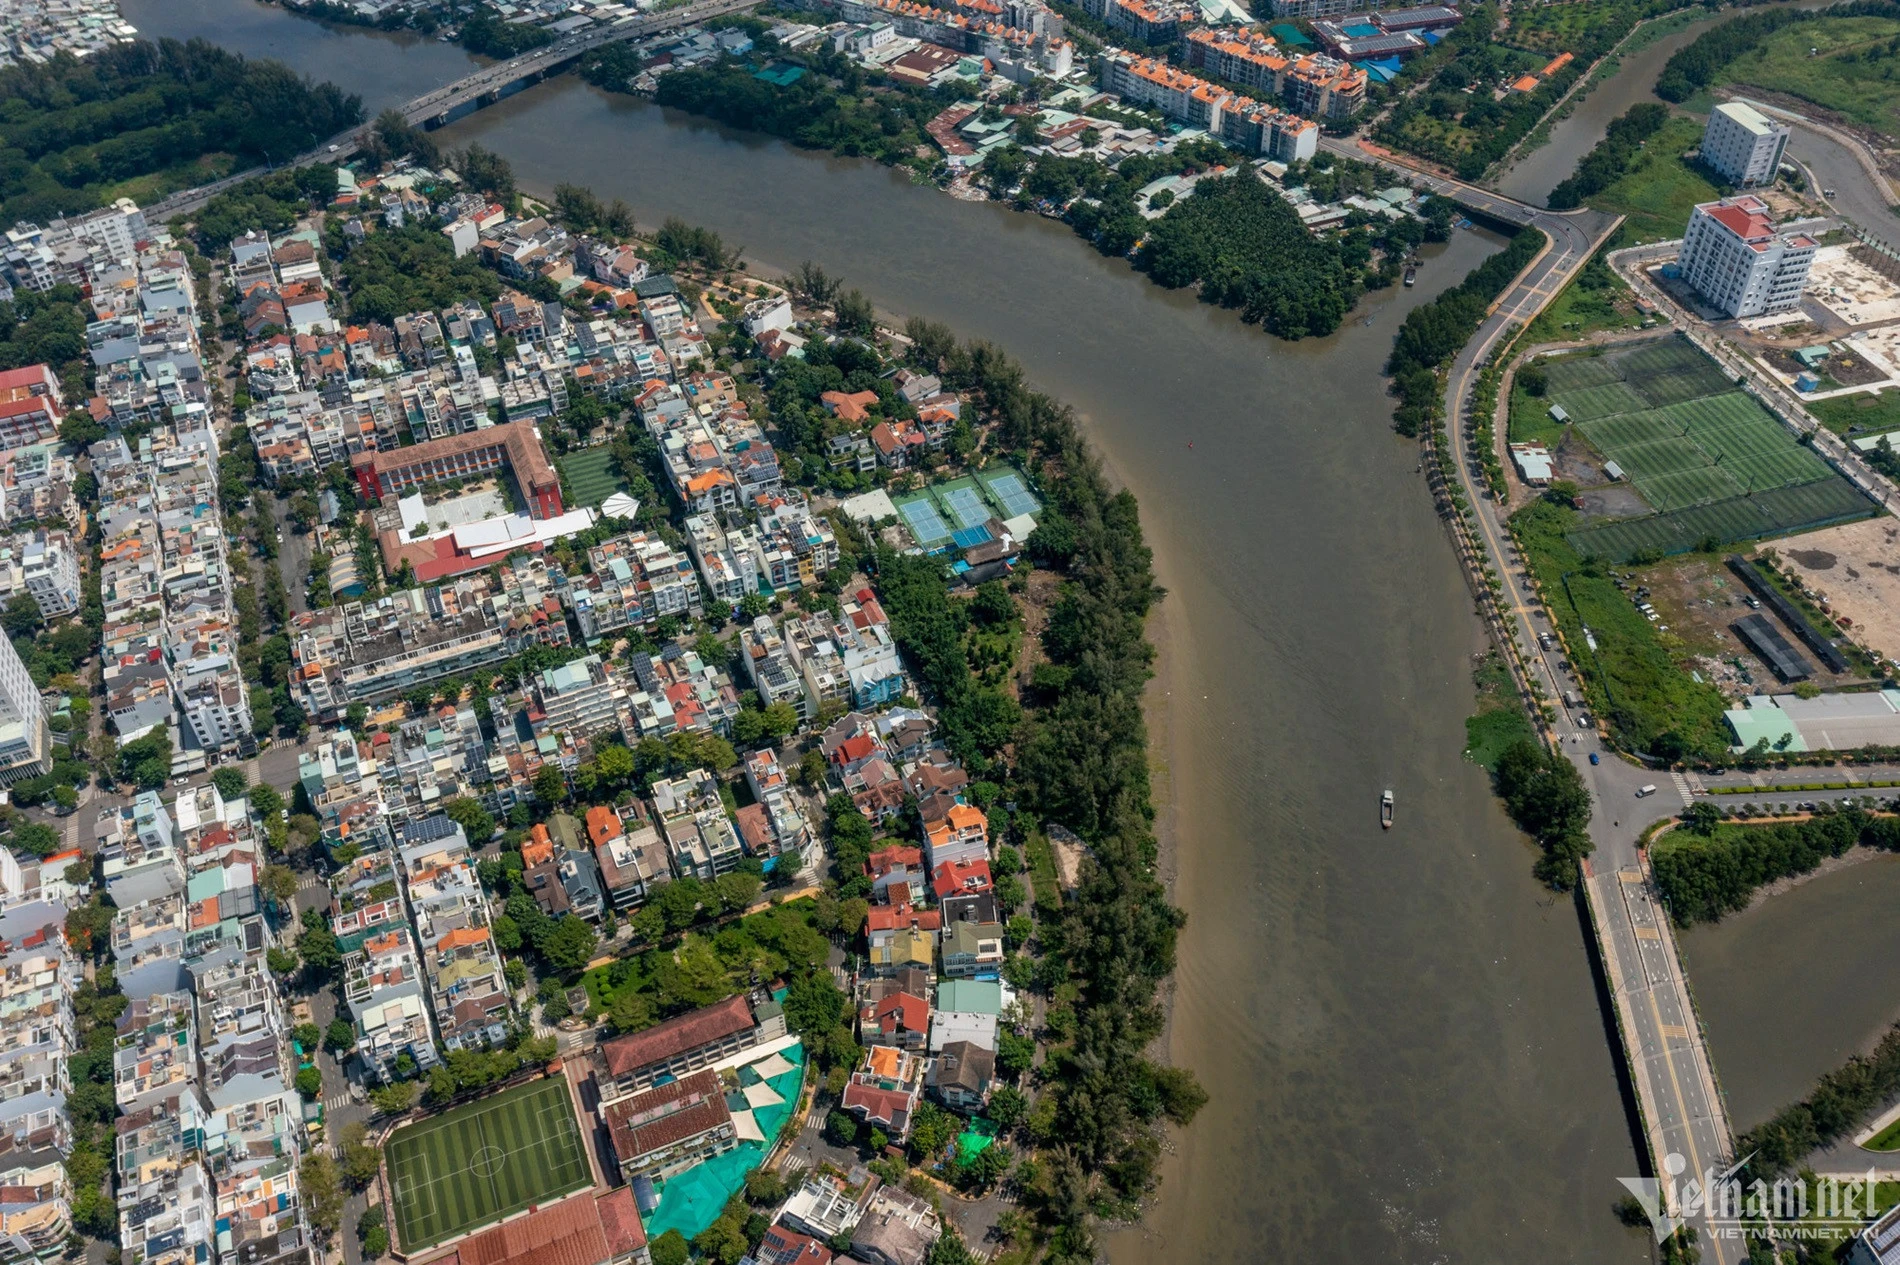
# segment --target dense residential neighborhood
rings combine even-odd
[[[10,1042],[12,1134],[6,1240],[42,1258],[110,1233],[142,1264],[303,1261],[343,1244],[342,1209],[366,1201],[349,1253],[534,1258],[634,1263],[670,1234],[724,1260],[721,1234],[803,1258],[922,1265],[938,1238],[991,1235],[1036,1052],[1031,902],[1053,917],[1082,860],[1004,799],[996,757],[1019,713],[1029,541],[1045,511],[1023,449],[986,448],[982,402],[938,374],[952,348],[927,326],[902,336],[838,317],[831,287],[762,284],[669,240],[606,236],[499,186],[474,194],[451,167],[407,160],[334,169],[269,194],[294,213],[214,242],[198,224],[151,225],[135,203],[9,232],[4,284],[26,302],[87,306],[82,358],[9,372],[7,476],[35,509],[3,558],[13,579],[0,662],[15,843],[0,871],[0,951],[20,960],[18,1006],[48,1019]],[[524,1221],[483,1212],[448,1230],[413,1151],[430,1129],[564,1087],[580,1149]],[[425,272],[434,304],[404,309],[398,256]],[[82,1121],[60,1086],[98,1081]],[[942,1198],[972,1199],[981,1217],[944,1219]],[[801,1134],[828,1158],[788,1160]],[[732,1201],[784,1205],[733,1220]]]

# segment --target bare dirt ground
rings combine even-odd
[[[1783,562],[1799,573],[1805,586],[1826,598],[1828,608],[1854,639],[1870,650],[1890,659],[1900,654],[1900,522],[1884,516],[1806,534],[1775,544],[1776,551]]]

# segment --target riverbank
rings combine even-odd
[[[1279,175],[1209,137],[1149,153],[1063,156],[1046,146],[1075,133],[1092,149],[1100,133],[1083,118],[1029,104],[946,107],[941,96],[895,82],[828,48],[788,52],[767,43],[770,51],[669,72],[655,79],[640,51],[623,44],[589,52],[581,67],[583,78],[604,91],[651,99],[659,105],[844,157],[869,157],[967,201],[983,196],[1020,211],[1060,220],[1103,255],[1125,258],[1166,289],[1187,289],[1286,340],[1334,333],[1368,291],[1392,287],[1419,246],[1448,238],[1455,210],[1448,200],[1428,198],[1411,204],[1415,213],[1391,218],[1365,210],[1392,177],[1370,165],[1324,153]],[[937,146],[962,145],[957,130],[974,114],[994,127],[1010,126],[1016,139],[992,148],[980,166],[958,171],[938,155]],[[1301,216],[1318,208],[1339,216],[1339,227],[1315,234]]]
[[[572,181],[627,201],[643,225],[679,215],[744,248],[753,268],[817,260],[886,310],[909,311],[1012,350],[1033,382],[1077,407],[1093,444],[1136,495],[1166,596],[1168,738],[1154,736],[1150,760],[1167,766],[1177,902],[1189,910],[1174,975],[1169,1057],[1200,1072],[1214,1105],[1160,1155],[1162,1185],[1140,1228],[1103,1235],[1115,1265],[1173,1256],[1221,1265],[1253,1261],[1264,1235],[1288,1258],[1649,1260],[1647,1240],[1606,1215],[1619,1176],[1638,1171],[1577,917],[1568,902],[1551,902],[1530,875],[1525,844],[1462,751],[1472,655],[1486,644],[1418,466],[1418,447],[1392,438],[1380,369],[1404,314],[1456,282],[1503,243],[1494,233],[1461,231],[1426,249],[1417,287],[1369,293],[1358,316],[1328,338],[1275,343],[1187,293],[1161,289],[1042,217],[948,198],[886,168],[790,147],[560,77],[444,129],[439,144],[500,151],[532,189]],[[365,95],[371,112],[457,75],[470,58],[455,46],[361,31],[337,32],[245,0],[131,0],[149,34],[201,34],[269,54]],[[1399,824],[1382,833],[1376,803],[1386,784],[1398,794]]]

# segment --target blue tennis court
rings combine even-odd
[[[951,540],[952,532],[927,495],[919,494],[914,499],[894,501],[896,507],[919,546],[927,551],[937,548]]]
[[[974,482],[970,480],[962,480],[940,486],[935,489],[939,501],[960,528],[970,528],[984,525],[992,515],[990,509],[983,501]]]
[[[970,549],[994,539],[986,526],[975,526],[960,529],[953,533],[952,539],[959,549]]]
[[[1006,518],[1013,518],[1026,514],[1033,514],[1040,510],[1040,502],[1029,490],[1023,476],[1013,470],[1006,469],[977,476],[991,496],[1001,508]]]

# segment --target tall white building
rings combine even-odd
[[[0,635],[0,786],[51,772],[50,727],[41,703],[40,693],[9,638]]]
[[[1716,106],[1712,111],[1700,149],[1702,161],[1728,183],[1745,188],[1774,182],[1791,130],[1744,103],[1732,102]]]
[[[1714,306],[1731,317],[1741,318],[1789,310],[1799,302],[1818,244],[1805,234],[1779,232],[1764,201],[1752,195],[1742,195],[1695,206],[1685,233],[1679,257],[1680,275]]]

